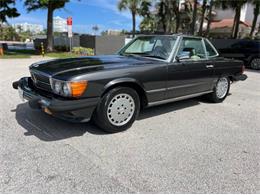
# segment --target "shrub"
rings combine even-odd
[[[77,47],[73,47],[72,52],[79,55],[84,56],[93,56],[94,54],[94,50],[91,48]]]
[[[58,46],[54,46],[54,50],[60,52],[65,52],[69,51],[69,48],[67,46],[61,45],[56,45]]]

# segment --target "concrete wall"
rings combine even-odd
[[[93,48],[95,52],[95,56],[96,55],[115,54],[119,49],[125,45],[125,36],[97,36],[84,35],[80,36],[80,46],[83,47],[89,48]]]
[[[114,54],[121,48],[125,45],[125,36],[97,36],[96,39],[95,50],[95,54],[97,55],[110,54]]]
[[[94,49],[95,47],[95,36],[87,35],[81,35],[80,38],[80,45],[81,47],[90,48]]]
[[[54,36],[54,48],[60,46],[65,47],[69,49],[70,44],[69,39],[67,36]],[[46,51],[47,42],[46,38],[37,38],[33,41],[34,45],[34,48],[39,49],[41,46],[41,42],[45,43],[44,44],[45,49]],[[80,45],[80,39],[79,35],[74,35],[72,39],[72,46],[75,47],[79,47]]]
[[[69,47],[70,43],[69,41],[70,41],[68,37],[66,36],[62,36],[56,37],[55,35],[54,40],[54,46],[65,46]],[[75,47],[79,47],[80,45],[80,39],[79,35],[74,35],[72,39],[72,46]]]

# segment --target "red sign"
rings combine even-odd
[[[67,25],[70,26],[72,25],[72,17],[68,17],[67,20]]]

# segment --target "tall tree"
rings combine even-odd
[[[69,0],[25,0],[25,5],[27,9],[29,12],[32,11],[40,9],[47,9],[47,49],[49,51],[53,51],[53,14],[55,10],[59,9],[64,7],[67,2],[69,2]]]
[[[210,0],[210,2],[208,14],[208,21],[205,35],[208,36],[209,34],[211,24],[212,20],[212,11],[214,3],[214,0]]]
[[[141,31],[150,32],[154,32],[156,29],[156,24],[155,15],[151,13],[150,9],[152,5],[150,0],[145,0],[147,1],[142,1],[139,10],[139,15],[143,17],[143,18],[140,24],[140,29]]]
[[[130,10],[132,17],[132,35],[134,38],[136,31],[136,16],[138,15],[139,7],[140,9],[141,0],[120,0],[118,4],[118,8],[120,11],[125,10]]]
[[[179,28],[180,24],[180,18],[179,5],[179,1],[177,0],[160,0],[157,4],[157,11],[158,9],[156,16],[158,18],[157,23],[158,23],[158,27],[163,30],[164,33],[170,33],[177,32]]]
[[[234,17],[232,30],[231,37],[233,38],[237,38],[239,30],[239,28],[241,12],[242,7],[248,2],[250,1],[248,0],[235,0],[237,1],[231,0],[230,1],[224,0],[216,0],[217,4],[215,5],[222,7],[224,9],[231,9],[235,11],[235,15]]]
[[[15,7],[13,7],[15,4],[15,0],[0,0],[0,24],[4,22],[7,22],[7,18],[11,18],[18,17],[20,15]]]
[[[199,31],[199,35],[202,35],[203,30],[203,26],[205,15],[206,10],[207,6],[207,0],[203,0],[202,7],[202,12],[200,24]]]
[[[166,0],[162,0],[158,3],[157,7],[158,5],[158,14],[157,12],[158,21],[159,25],[158,23],[159,28],[161,26],[163,30],[164,33],[166,33],[167,29],[167,17],[166,19],[167,11],[167,4]]]
[[[254,15],[252,23],[251,32],[250,30],[250,35],[251,39],[253,37],[253,33],[254,33],[258,17],[260,13],[260,1],[258,0],[254,0],[253,3],[255,7],[254,8]]]
[[[194,0],[193,5],[193,14],[192,19],[191,30],[191,34],[194,35],[196,30],[196,26],[197,16],[197,10],[198,0]]]

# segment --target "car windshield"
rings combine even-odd
[[[155,58],[164,60],[168,59],[171,53],[175,43],[176,39],[176,37],[170,36],[142,36],[135,39],[128,45],[121,50],[120,54],[123,55],[139,55],[139,56]]]

